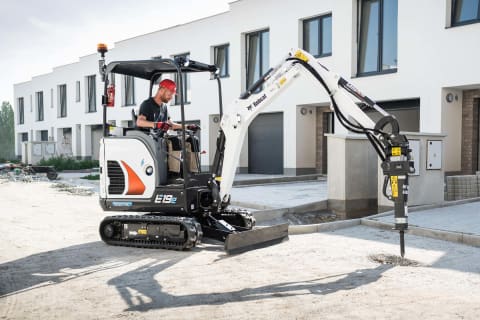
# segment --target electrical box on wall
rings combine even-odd
[[[432,140],[427,140],[427,158],[426,169],[429,170],[438,170],[442,168],[442,141]]]

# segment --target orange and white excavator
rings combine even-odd
[[[330,96],[332,108],[341,124],[352,132],[366,135],[381,158],[384,176],[384,195],[394,202],[395,214],[395,228],[400,231],[401,255],[404,256],[404,232],[408,227],[408,175],[413,169],[408,140],[404,135],[400,134],[397,120],[382,109],[371,99],[364,95],[343,78],[327,69],[306,51],[299,49],[291,50],[279,64],[269,70],[237,99],[223,111],[221,85],[217,66],[186,59],[163,59],[105,62],[106,45],[99,45],[100,73],[104,82],[103,111],[104,135],[100,143],[100,204],[105,211],[119,211],[127,214],[106,217],[100,224],[100,236],[107,244],[140,247],[175,249],[181,250],[194,247],[204,236],[225,242],[225,250],[229,253],[236,253],[280,242],[288,238],[288,225],[284,224],[268,227],[255,227],[255,219],[249,211],[230,207],[230,194],[243,142],[250,124],[274,99],[302,74],[309,74]],[[166,133],[160,130],[143,131],[125,127],[121,135],[111,136],[107,119],[107,106],[112,106],[114,89],[109,82],[109,74],[113,73],[132,76],[150,81],[150,97],[154,84],[164,75],[177,75],[182,123],[186,120],[183,97],[182,74],[205,72],[218,82],[219,104],[221,123],[216,145],[216,152],[211,172],[202,172],[198,160],[199,144],[194,132],[187,130]],[[358,100],[365,107],[372,108],[383,115],[377,124],[358,106]],[[391,185],[391,193],[387,194],[387,184]]]

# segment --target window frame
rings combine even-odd
[[[246,74],[245,84],[247,89],[259,79],[254,79],[250,85],[248,81],[249,79],[249,41],[251,36],[258,35],[259,41],[259,59],[258,63],[260,67],[259,76],[264,75],[268,69],[263,71],[263,50],[264,50],[263,46],[262,33],[270,33],[269,27],[264,29],[247,33],[245,35],[245,65],[246,71],[245,76]],[[270,36],[268,41],[270,44]],[[270,49],[269,52],[270,55]]]
[[[24,97],[20,97],[17,99],[18,103],[18,124],[21,125],[25,123],[25,114],[24,101]]]
[[[358,25],[357,42],[357,68],[356,77],[364,77],[368,76],[377,75],[389,74],[398,72],[398,61],[397,63],[397,67],[389,69],[384,70],[382,69],[383,51],[383,39],[384,37],[383,32],[384,20],[383,9],[385,0],[359,0],[358,20],[357,27]],[[361,56],[361,44],[362,24],[363,4],[367,1],[379,1],[378,34],[377,71],[360,72]],[[397,61],[398,59],[398,0],[397,2]]]
[[[89,75],[87,76],[86,77],[86,84],[87,82],[86,89],[87,87],[86,94],[87,97],[86,102],[86,109],[87,113],[93,113],[97,112],[96,93],[96,75]],[[90,89],[94,90],[93,91],[93,98],[94,99],[90,100],[91,95],[90,93]],[[89,84],[90,79],[94,79],[92,87],[90,84],[89,86]],[[92,107],[92,103],[90,102],[93,102],[93,109]]]
[[[454,27],[468,25],[476,23],[480,23],[480,0],[477,0],[479,3],[477,11],[477,17],[474,19],[472,19],[464,21],[456,22],[455,19],[455,15],[457,7],[456,6],[458,0],[452,0],[451,3],[451,26]]]
[[[310,51],[305,48],[306,41],[306,37],[305,26],[308,23],[313,21],[318,20],[318,33],[319,37],[318,48],[317,47],[319,53],[321,54],[316,55],[312,55],[316,58],[321,58],[325,57],[332,56],[333,49],[332,45],[331,50],[329,53],[323,53],[323,20],[326,18],[331,18],[332,20],[332,33],[333,31],[333,22],[332,13],[326,13],[328,14],[324,14],[302,20],[302,47],[305,51],[310,52]],[[331,34],[331,38],[333,41],[333,38]]]
[[[44,121],[44,96],[43,91],[37,91],[35,93],[36,114],[36,120],[37,122]],[[41,98],[41,104],[40,103],[40,96]],[[40,105],[41,106],[41,110],[40,107]],[[41,118],[40,116],[41,114]]]
[[[58,113],[58,118],[66,118],[67,116],[67,85],[65,84],[61,84],[57,86],[57,95],[58,95],[57,99],[59,108]],[[64,88],[63,100],[64,104],[62,104],[62,88]]]
[[[225,71],[223,75],[222,73],[222,69],[220,69],[219,78],[226,78],[230,77],[229,70],[229,55],[230,51],[229,49],[230,45],[229,43],[221,45],[215,46],[214,46],[213,50],[214,56],[214,60],[213,62],[216,66],[217,59],[218,50],[222,50],[220,49],[226,50],[225,53]],[[220,68],[220,66],[217,66],[218,67]]]

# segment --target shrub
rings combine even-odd
[[[47,160],[43,159],[37,165],[48,166],[54,166],[57,171],[70,170],[75,170],[88,169],[95,168],[99,166],[99,160],[77,160],[70,157],[59,156],[57,157],[53,157]]]

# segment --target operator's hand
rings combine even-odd
[[[170,127],[170,125],[166,122],[154,122],[154,127],[155,129],[159,129],[163,131],[168,131]]]
[[[194,124],[189,124],[191,125],[187,125],[187,129],[192,131],[195,132],[201,129],[200,128],[198,125]]]

